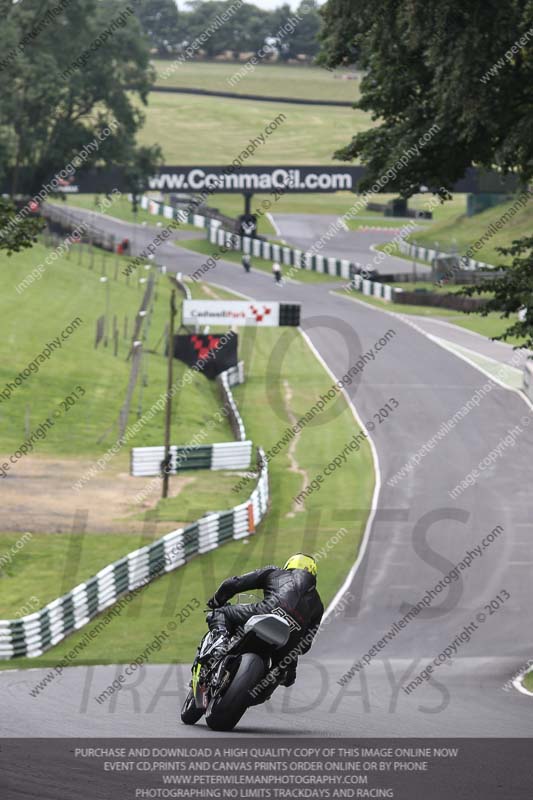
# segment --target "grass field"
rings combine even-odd
[[[527,689],[531,692],[533,692],[533,671],[531,671],[527,673],[527,674],[524,678],[523,683],[526,689]]]
[[[427,230],[417,232],[408,237],[413,242],[432,248],[438,243],[439,249],[449,252],[457,252],[462,255],[485,235],[488,237],[483,245],[472,254],[472,258],[494,265],[509,262],[509,259],[497,253],[497,247],[510,245],[513,240],[530,235],[533,227],[533,203],[531,199],[524,208],[520,208],[514,215],[493,234],[488,230],[491,224],[495,225],[514,203],[505,203],[489,209],[472,217],[468,217],[464,214],[451,215],[447,218],[439,220]]]
[[[170,60],[155,59],[153,63],[158,75],[156,85],[199,89],[247,94],[264,95],[319,100],[338,100],[344,102],[355,102],[359,97],[359,79],[343,79],[342,75],[353,74],[340,70],[333,73],[319,67],[278,65],[257,65],[254,70],[233,85],[228,82],[243,65],[238,62],[233,63],[219,62],[177,62]]]
[[[252,140],[264,132],[266,126],[283,112],[285,120],[266,140],[245,163],[250,166],[261,164],[286,165],[295,164],[334,164],[333,152],[348,143],[356,132],[369,128],[372,123],[368,114],[348,108],[320,108],[279,103],[259,102],[221,98],[150,93],[147,106],[143,111],[146,115],[146,122],[139,135],[140,144],[150,145],[156,142],[161,145],[165,163],[169,165],[229,165]]]
[[[122,663],[131,661],[175,613],[195,596],[202,603],[225,577],[267,563],[282,563],[293,550],[318,550],[342,527],[345,531],[320,566],[320,590],[326,602],[331,599],[355,558],[369,507],[374,478],[369,447],[365,445],[328,479],[327,489],[310,496],[303,511],[295,510],[293,498],[345,445],[358,428],[344,400],[339,398],[313,423],[305,428],[293,451],[282,448],[270,465],[272,508],[258,535],[198,557],[184,568],[157,580],[136,597],[125,612],[95,639],[76,663]],[[10,452],[24,437],[24,400],[31,400],[31,419],[36,408],[43,417],[75,382],[86,382],[88,406],[79,401],[39,445],[39,452],[61,455],[102,453],[110,442],[97,444],[98,435],[115,422],[128,374],[124,347],[117,358],[102,349],[93,350],[94,320],[103,310],[99,269],[77,264],[74,256],[56,261],[37,284],[18,297],[13,289],[22,276],[46,256],[45,247],[37,246],[31,251],[5,260],[2,311],[13,336],[2,344],[0,391],[78,311],[84,323],[18,392],[19,399],[0,404],[2,424],[1,451]],[[241,333],[240,354],[245,360],[248,381],[234,391],[251,439],[268,448],[276,443],[293,417],[301,417],[332,383],[296,329],[248,329]],[[149,525],[143,533],[105,535],[89,532],[87,536],[36,532],[0,575],[0,618],[14,618],[32,596],[38,598],[39,608],[105,566],[153,538]],[[179,496],[160,502],[148,517],[167,521],[171,531],[173,520],[192,521],[208,511],[229,508],[251,492],[255,481],[233,493],[239,475],[200,472]],[[185,442],[202,428],[210,413],[219,407],[213,386],[199,375],[199,384],[180,394],[175,409],[173,439]],[[199,610],[153,659],[161,662],[190,660],[206,624]],[[134,313],[140,298],[136,285],[127,286],[123,278],[111,284],[111,308],[119,314]],[[0,664],[6,669],[55,664],[88,629],[83,629],[38,659],[20,659]],[[150,358],[148,386],[143,388],[146,406],[159,393],[165,370],[161,349]],[[149,341],[153,344],[164,322],[168,291],[160,282]],[[161,420],[153,419],[153,424],[130,445],[162,440]],[[21,535],[8,531],[0,534],[0,555],[9,551]],[[229,428],[212,431],[209,441],[231,439]],[[194,294],[202,296],[203,285],[193,285]],[[218,296],[232,296],[216,287]],[[306,475],[291,470],[295,463]],[[181,365],[175,361],[178,376]]]
[[[116,439],[119,410],[124,400],[131,362],[127,361],[134,321],[140,305],[144,284],[137,283],[141,273],[132,276],[128,285],[120,270],[127,260],[118,263],[117,257],[107,257],[102,263],[103,251],[96,251],[94,267],[89,269],[89,256],[84,252],[82,264],[78,264],[79,251],[73,249],[70,259],[60,258],[47,268],[41,279],[18,296],[15,287],[22,278],[45,259],[48,251],[40,244],[31,250],[3,260],[3,289],[0,308],[9,335],[0,342],[0,391],[36,358],[50,341],[57,337],[73,319],[80,318],[82,322],[38,370],[22,381],[9,400],[0,402],[1,433],[0,452],[12,452],[43,419],[47,417],[79,383],[87,392],[56,423],[36,448],[37,453],[64,455],[100,454]],[[139,380],[133,399],[130,422],[157,400],[166,385],[166,360],[163,354],[163,333],[167,322],[170,283],[164,276],[160,276],[146,341],[142,373],[145,380]],[[174,435],[177,441],[185,441],[189,431],[200,426],[217,411],[219,403],[215,387],[197,374],[188,396],[177,394]],[[112,347],[94,349],[96,319],[106,313],[106,292],[108,286],[110,319],[116,315],[120,334],[118,356],[114,357]],[[162,411],[132,439],[132,446],[162,441],[164,415]],[[231,433],[225,424],[216,423],[208,441],[231,440]],[[176,362],[176,381],[186,366]],[[104,263],[109,279],[107,283],[100,282]],[[128,337],[124,337],[124,324],[127,319]]]

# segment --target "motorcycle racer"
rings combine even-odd
[[[324,608],[316,587],[317,563],[312,557],[303,553],[296,553],[289,558],[283,568],[267,566],[240,576],[234,576],[225,580],[207,604],[212,610],[207,617],[207,623],[216,641],[216,649],[223,654],[231,636],[253,616],[260,614],[279,614],[290,624],[291,633],[288,643],[277,655],[277,660],[285,665],[284,675],[280,682],[283,686],[290,686],[295,682],[298,657],[309,650],[320,625]],[[235,594],[260,588],[264,594],[264,599],[258,603],[248,604],[225,605]]]

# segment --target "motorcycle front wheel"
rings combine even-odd
[[[264,662],[258,655],[251,653],[245,653],[241,658],[239,666],[229,686],[223,694],[215,696],[209,703],[206,713],[206,722],[211,729],[219,731],[227,731],[232,730],[252,703],[253,697],[249,694],[260,682],[264,678],[266,671]]]
[[[200,719],[203,714],[203,710],[197,708],[194,696],[192,689],[190,689],[185,700],[181,710],[181,721],[187,725],[193,725]]]

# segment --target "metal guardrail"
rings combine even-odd
[[[170,446],[170,465],[169,472],[174,475],[184,471],[199,469],[219,470],[246,469],[250,467],[252,455],[252,441],[229,442],[192,446]],[[165,450],[163,446],[133,448],[131,452],[131,475],[135,477],[147,477],[161,475],[161,466],[165,456]]]
[[[398,248],[403,255],[422,260],[430,264],[437,258],[452,258],[455,257],[443,251],[439,251],[402,240],[398,243]],[[462,266],[462,270],[470,271],[491,269],[491,265],[469,258],[457,256]]]
[[[87,218],[81,219],[80,217],[73,214],[66,208],[54,204],[46,203],[42,206],[42,215],[47,221],[49,227],[53,232],[68,233],[77,232],[79,241],[88,243],[110,252],[115,252],[116,246],[116,240],[114,235],[108,233],[97,226]]]
[[[183,278],[182,273],[178,273],[174,278],[176,285],[183,294],[186,300],[191,300],[192,296],[189,288]]]
[[[155,215],[171,220],[177,220],[185,224],[189,224],[196,227],[203,228],[207,228],[216,223],[208,217],[197,213],[191,212],[168,205],[143,195],[140,202],[140,207],[149,213]]]
[[[231,386],[244,383],[244,366],[242,361],[235,367],[230,368],[217,376],[217,382],[221,392],[223,403],[235,437],[238,442],[246,442],[246,436],[245,426],[231,391]]]
[[[295,266],[303,269],[346,279],[350,279],[353,274],[361,267],[357,264],[346,259],[331,258],[318,254],[310,254],[295,248],[280,245],[256,238],[241,236],[218,228],[210,227],[208,233],[209,241],[214,244],[268,260],[277,261],[287,266]]]

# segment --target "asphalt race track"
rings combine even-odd
[[[302,659],[296,687],[278,690],[269,704],[247,713],[237,731],[241,735],[441,737],[451,736],[514,737],[532,735],[531,698],[503,686],[533,655],[529,632],[533,585],[530,575],[533,564],[533,411],[519,394],[493,383],[480,402],[397,485],[387,483],[412,455],[489,380],[487,376],[427,337],[410,319],[392,315],[345,296],[333,294],[328,285],[287,283],[278,290],[269,275],[255,271],[247,275],[236,265],[220,261],[205,279],[259,300],[302,301],[304,331],[335,377],[339,377],[391,328],[396,333],[348,390],[359,417],[366,423],[392,397],[400,405],[372,434],[379,465],[380,489],[364,553],[335,610],[329,616],[310,654]],[[135,685],[101,706],[94,699],[121,670],[115,667],[81,667],[68,669],[35,699],[28,692],[48,670],[0,672],[3,712],[2,736],[191,736],[191,730],[177,722],[177,708],[189,676],[188,667],[156,665],[143,668]],[[387,631],[497,525],[504,531],[428,608],[396,634],[344,687],[337,682]],[[523,432],[478,482],[453,501],[449,493],[518,424]],[[477,627],[452,658],[408,695],[402,689],[475,619]],[[156,258],[173,270],[189,274],[199,267],[206,257],[163,243]],[[140,225],[132,236],[132,226],[100,217],[98,225],[133,240],[137,252],[153,238],[153,231]],[[276,218],[286,238],[303,243],[309,235],[308,220]],[[353,249],[363,254],[380,236],[377,232],[349,234]],[[486,607],[496,596],[511,595],[496,611]],[[398,271],[398,259],[384,260],[383,271]],[[197,732],[214,737],[201,721]],[[339,528],[342,524],[342,501],[339,497]]]
[[[331,239],[325,238],[323,247],[317,252],[333,257],[348,259],[367,270],[375,270],[381,274],[412,274],[415,268],[419,276],[431,273],[431,267],[416,263],[414,267],[410,261],[391,256],[383,256],[377,251],[373,251],[372,246],[389,242],[400,229],[399,227],[387,228],[387,221],[369,217],[367,221],[368,229],[364,227],[357,231],[340,231]],[[320,239],[327,236],[328,229],[338,221],[338,217],[330,215],[294,214],[276,214],[274,218],[278,237],[303,250],[310,249]],[[406,224],[411,221],[406,219]]]

